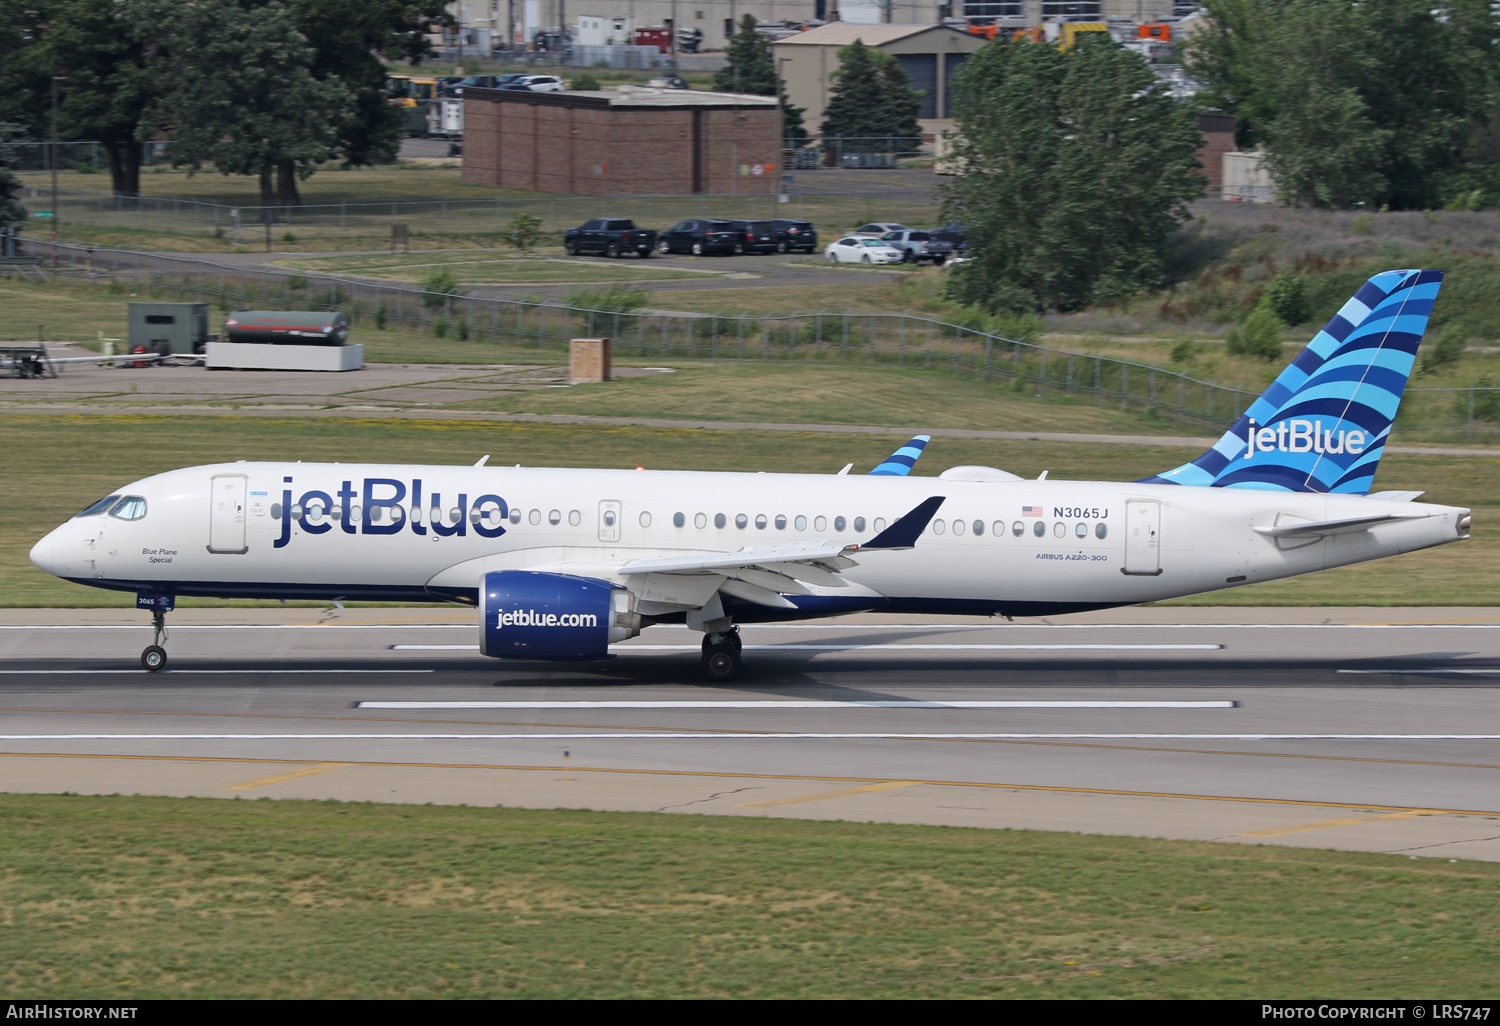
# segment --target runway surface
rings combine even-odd
[[[745,629],[745,674],[731,685],[706,686],[697,676],[698,635],[680,627],[653,627],[606,662],[574,665],[494,662],[480,656],[471,612],[442,609],[188,609],[172,615],[168,672],[148,675],[136,659],[150,639],[143,615],[128,611],[13,610],[0,615],[0,790],[13,791],[310,798],[709,813],[1042,829],[1397,852],[1419,857],[1500,859],[1500,617],[1488,610],[1292,610],[1151,608],[1029,622],[877,616]]]

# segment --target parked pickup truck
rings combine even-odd
[[[887,245],[903,252],[903,263],[917,263],[928,261],[940,266],[954,255],[954,245],[949,242],[935,240],[929,232],[912,230],[891,231],[880,238]]]
[[[565,251],[570,255],[595,252],[611,257],[619,257],[633,251],[643,258],[651,257],[657,245],[657,231],[637,229],[632,220],[611,218],[594,218],[578,228],[566,230],[564,242]]]

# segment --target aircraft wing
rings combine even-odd
[[[807,585],[837,588],[848,586],[839,573],[859,564],[852,556],[861,551],[910,549],[946,498],[934,495],[865,544],[847,544],[825,541],[796,542],[743,548],[731,553],[712,553],[640,559],[625,563],[618,571],[623,576],[654,574],[679,575],[714,575],[728,579],[722,587],[728,593],[760,604],[783,608],[794,607],[782,594],[808,595]]]

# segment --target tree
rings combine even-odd
[[[805,109],[790,104],[777,71],[771,39],[757,30],[758,22],[752,14],[745,14],[727,49],[728,64],[714,73],[713,86],[715,90],[758,95],[777,96],[781,102],[784,137],[799,140],[807,136],[802,117]]]
[[[0,123],[0,234],[17,228],[25,223],[28,213],[21,200],[22,183],[12,169],[14,162],[13,149],[10,145],[10,139],[19,126]]]
[[[200,0],[193,7],[179,8],[179,26],[170,43],[172,54],[164,74],[169,84],[167,95],[149,110],[150,122],[171,131],[173,163],[212,164],[223,174],[258,175],[263,204],[292,205],[300,202],[296,183],[334,155],[338,140],[336,128],[353,107],[350,91],[337,79],[319,80],[312,75],[313,50],[296,26],[292,11],[276,1],[247,11],[232,0]]]
[[[1157,81],[1145,60],[1101,34],[1085,35],[1070,52],[1039,42],[996,43],[973,54],[957,74],[953,160],[962,173],[943,189],[944,215],[965,224],[968,260],[950,273],[949,297],[990,310],[1072,310],[1090,303],[1116,303],[1165,281],[1168,236],[1186,216],[1185,203],[1203,194],[1203,182],[1194,153],[1201,142],[1193,112],[1177,104]]]
[[[142,139],[146,133],[143,118],[146,108],[160,97],[159,65],[172,11],[158,7],[159,0],[39,0],[43,13],[36,26],[38,32],[18,58],[32,82],[29,103],[32,123],[46,124],[50,95],[50,76],[66,76],[60,88],[59,131],[62,138],[97,140],[106,150],[115,196],[138,197]]]
[[[757,19],[751,14],[745,14],[740,23],[739,28],[726,49],[727,64],[714,73],[713,88],[719,91],[760,95],[777,95],[780,90],[772,46],[769,38],[757,30]]]
[[[832,93],[822,126],[823,137],[840,137],[846,140],[841,147],[846,151],[883,151],[889,148],[900,150],[915,149],[919,143],[920,129],[917,120],[922,94],[912,89],[909,79],[894,57],[882,51],[870,48],[857,40],[839,51],[840,66],[832,75]]]
[[[443,0],[283,0],[296,19],[296,24],[314,51],[310,71],[318,80],[338,79],[351,92],[353,101],[336,126],[336,148],[345,165],[362,165],[393,160],[400,145],[400,113],[386,102],[385,81],[390,72],[384,61],[405,61],[416,64],[433,55],[428,35],[434,27],[453,23]],[[260,4],[266,0],[246,0]]]
[[[1208,0],[1208,26],[1188,43],[1186,60],[1191,74],[1206,86],[1205,99],[1237,117],[1241,144],[1260,144],[1283,200],[1298,205],[1340,208],[1363,204],[1401,209],[1431,208],[1475,186],[1468,172],[1485,159],[1496,96],[1496,20],[1486,0],[1452,0],[1436,10],[1429,0]]]

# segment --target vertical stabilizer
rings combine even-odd
[[[1145,480],[1152,483],[1315,492],[1366,494],[1369,490],[1405,388],[1444,273],[1431,270],[1393,270],[1372,276],[1211,449],[1189,463]]]

